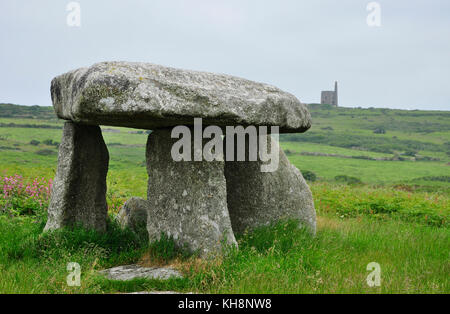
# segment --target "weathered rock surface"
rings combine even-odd
[[[227,75],[177,69],[146,63],[116,62],[101,62],[87,68],[81,68],[54,78],[51,85],[51,91],[54,108],[59,118],[83,123],[152,129],[181,125],[192,125],[194,117],[203,118],[203,124],[224,126],[231,125],[280,126],[280,132],[303,132],[310,128],[311,118],[307,108],[296,97],[273,86]]]
[[[48,210],[48,220],[44,230],[52,230],[67,226],[80,225],[86,228],[102,231],[106,229],[107,206],[106,199],[106,178],[109,160],[109,155],[99,127],[76,124],[71,122],[65,122],[63,130],[63,135],[59,149],[57,170],[53,185],[50,203]]]
[[[165,280],[173,278],[183,278],[182,274],[178,271],[174,269],[167,267],[144,267],[135,264],[133,265],[120,266],[100,271],[99,273],[104,274],[108,279],[115,280],[126,281],[136,279],[156,279]]]
[[[311,191],[299,170],[290,163],[277,141],[268,135],[268,147],[279,151],[279,160],[278,169],[273,172],[260,172],[262,161],[226,162],[225,167],[225,174],[227,185],[227,193],[228,205],[233,231],[239,233],[283,219],[296,219],[314,234],[316,229],[316,215]]]
[[[124,228],[128,227],[132,230],[137,231],[142,228],[146,229],[145,228],[147,223],[147,214],[149,203],[148,201],[137,197],[133,197],[127,200],[118,214],[117,219],[121,226]]]
[[[147,169],[149,177],[148,186],[148,200],[150,204],[148,212],[148,221],[147,228],[151,240],[159,239],[162,232],[171,237],[181,246],[187,245],[192,251],[198,251],[202,257],[220,252],[222,242],[226,240],[228,244],[237,245],[231,226],[227,205],[227,195],[223,161],[203,162],[173,161],[171,154],[172,144],[178,140],[171,138],[171,130],[161,129],[153,132],[149,135],[146,154],[147,160]]]

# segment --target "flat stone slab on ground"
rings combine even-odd
[[[165,280],[175,278],[183,278],[182,274],[178,271],[174,269],[167,267],[143,267],[139,265],[135,264],[131,265],[120,266],[100,271],[100,273],[106,275],[107,279],[125,281],[136,279],[154,279]]]
[[[304,132],[311,127],[311,117],[306,105],[302,104],[296,97],[273,86],[223,74],[177,69],[148,63],[126,62],[101,62],[87,68],[82,68],[60,75],[52,80],[51,91],[53,106],[59,118],[87,124],[131,127],[143,129],[152,129],[193,124],[193,118],[203,118],[203,125],[231,126],[233,125],[280,126],[280,132]]]

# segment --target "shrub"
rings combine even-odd
[[[314,172],[307,170],[303,170],[301,171],[303,176],[305,180],[313,182],[315,182],[317,178],[316,174]]]
[[[417,160],[415,161],[441,161],[439,160],[441,159],[432,157],[426,156],[422,156],[416,155],[415,159]]]
[[[49,156],[55,154],[56,152],[52,150],[48,149],[41,149],[43,150],[39,150],[35,152],[37,154],[43,156]]]
[[[417,153],[417,151],[412,150],[408,150],[406,151],[401,155],[406,156],[415,157],[415,156]]]
[[[414,180],[434,181],[445,182],[449,182],[450,184],[450,176],[424,176],[426,177],[421,177]]]
[[[362,184],[362,181],[358,178],[350,176],[344,175],[339,175],[335,177],[335,179],[336,181],[342,183],[346,183],[350,185],[358,184]]]
[[[48,140],[44,140],[43,142],[45,145],[58,147],[59,146],[59,142],[56,142],[50,139],[46,139]]]
[[[31,140],[30,143],[30,145],[36,146],[40,144],[40,141],[35,140]]]
[[[377,128],[372,132],[375,134],[386,134],[386,130],[385,129],[380,127],[381,128]]]
[[[398,155],[399,154],[394,154],[394,155],[391,159],[391,160],[396,161],[405,161],[405,158]]]

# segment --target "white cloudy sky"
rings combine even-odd
[[[296,95],[303,102],[319,102],[321,89],[332,89],[334,80],[340,81],[340,102],[341,106],[384,107],[414,109],[450,109],[450,0],[378,0],[381,7],[381,27],[369,27],[366,22],[367,14],[366,7],[370,0],[269,0],[78,0],[81,7],[81,27],[69,27],[66,22],[68,0],[0,0],[0,101],[29,105],[51,105],[49,84],[53,77],[69,70],[107,60],[142,61],[183,68],[224,73],[273,84]]]

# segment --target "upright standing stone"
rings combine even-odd
[[[291,164],[277,142],[271,136],[267,136],[268,147],[279,152],[279,162],[277,170],[273,172],[261,172],[262,161],[227,161],[225,165],[225,175],[227,183],[227,196],[231,222],[234,232],[241,233],[246,230],[265,225],[284,219],[297,219],[301,225],[308,228],[314,234],[316,229],[316,215],[311,191],[299,170]],[[248,145],[246,149],[248,155]]]
[[[174,161],[171,155],[172,145],[179,140],[171,138],[171,130],[161,129],[153,132],[149,135],[146,154],[149,179],[148,184],[148,219],[147,228],[151,240],[159,239],[162,233],[173,238],[179,246],[187,245],[192,251],[198,251],[202,257],[219,252],[223,242],[236,245],[236,241],[232,230],[227,206],[226,183],[224,173],[224,161]]]
[[[107,207],[106,198],[106,181],[109,159],[109,154],[101,133],[100,127],[77,124],[72,122],[65,122],[63,130],[63,136],[59,149],[57,170],[48,211],[48,220],[44,230],[52,230],[67,226],[80,225],[86,228],[102,231],[106,230]]]

